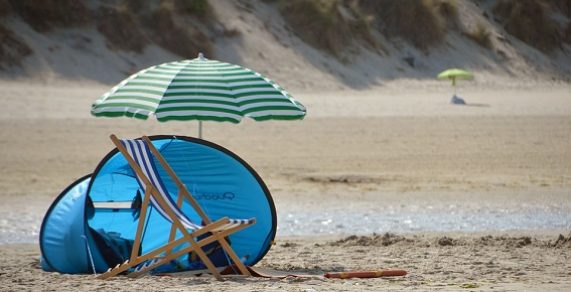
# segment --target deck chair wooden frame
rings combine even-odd
[[[189,231],[183,224],[173,209],[169,206],[156,187],[145,174],[137,163],[129,153],[121,141],[114,135],[110,135],[111,139],[145,186],[145,191],[135,239],[129,260],[110,269],[97,277],[101,279],[107,279],[134,268],[134,271],[126,276],[134,278],[142,276],[151,270],[187,253],[194,251],[205,265],[210,273],[218,280],[222,280],[221,274],[202,249],[200,248],[213,242],[218,241],[235,266],[242,275],[250,276],[250,273],[236,254],[225,238],[231,234],[255,224],[255,219],[245,220],[233,220],[225,217],[213,222],[206,214],[164,158],[154,146],[148,137],[144,136],[141,139],[171,177],[179,189],[179,194],[176,204],[179,209],[182,205],[183,199],[187,200],[200,216],[205,226]],[[151,197],[152,197],[167,214],[172,224],[168,240],[166,244],[142,255],[138,255],[138,251],[141,245],[142,234]],[[190,245],[173,252],[176,247],[186,243]],[[197,241],[196,238],[208,233],[212,235]],[[175,240],[177,230],[181,233],[182,237]]]

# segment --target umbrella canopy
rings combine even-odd
[[[196,59],[166,63],[141,70],[118,84],[92,104],[91,114],[95,116],[113,117],[122,116],[146,119],[153,113],[159,121],[180,120],[221,121],[236,123],[240,122],[241,118],[246,116],[258,121],[269,120],[290,120],[301,119],[305,116],[306,110],[304,106],[292,98],[290,94],[274,82],[258,73],[241,66],[207,59],[200,54]]]
[[[472,79],[474,75],[470,72],[462,69],[455,68],[451,68],[453,69],[448,69],[438,74],[437,77],[439,79],[448,79],[452,81],[452,85],[455,86],[456,84],[456,80],[459,79]]]

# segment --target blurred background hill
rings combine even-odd
[[[535,82],[569,82],[571,75],[571,0],[398,0],[243,0],[235,1],[213,0],[160,0],[146,1],[124,0],[81,1],[73,0],[0,0],[0,79],[32,79],[42,83],[60,80],[89,80],[112,84],[143,68],[163,62],[195,57],[201,51],[206,57],[244,65],[275,79],[285,86],[309,90],[345,88],[361,89],[376,86],[393,79],[433,79],[438,72],[450,67],[461,67],[478,72],[480,83],[502,82],[506,80],[524,83]]]

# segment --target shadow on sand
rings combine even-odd
[[[480,107],[487,108],[491,106],[489,104],[479,103],[467,103],[465,104],[452,104],[455,105],[461,106],[474,107]]]

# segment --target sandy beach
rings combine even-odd
[[[126,278],[117,278],[107,281],[98,280],[89,275],[63,275],[56,273],[40,272],[37,246],[29,244],[0,246],[2,261],[0,273],[4,291],[38,290],[47,291],[73,291],[82,290],[131,291],[137,289],[148,291],[372,291],[399,291],[406,290],[439,291],[567,291],[571,285],[569,267],[571,235],[557,241],[557,237],[528,233],[533,235],[445,234],[433,235],[420,234],[403,236],[391,234],[343,237],[334,239],[321,237],[281,238],[266,257],[257,266],[267,269],[278,270],[285,274],[301,274],[305,277],[287,277],[283,279],[248,278],[229,278],[222,283],[209,276],[156,276],[133,280]],[[406,277],[368,279],[326,279],[321,276],[324,271],[340,271],[360,269],[374,269],[398,267],[409,271]]]
[[[0,291],[38,290],[147,290],[328,291],[423,290],[568,291],[571,287],[570,193],[571,183],[571,87],[563,84],[468,86],[462,89],[469,106],[449,105],[450,88],[444,83],[412,81],[398,81],[364,91],[345,90],[295,93],[295,97],[308,107],[308,117],[303,121],[257,123],[246,119],[241,124],[205,123],[205,138],[228,148],[246,160],[266,182],[276,203],[279,221],[277,242],[257,267],[292,273],[315,275],[307,278],[290,277],[283,279],[233,278],[221,283],[210,277],[148,277],[135,281],[119,277],[110,281],[96,281],[91,275],[74,276],[43,272],[39,267],[39,248],[35,241],[41,219],[52,200],[73,180],[93,171],[98,162],[113,147],[107,136],[112,133],[125,137],[155,134],[196,135],[196,123],[143,121],[127,119],[92,118],[89,114],[90,103],[106,90],[108,86],[90,83],[67,83],[44,85],[21,82],[2,82],[0,96],[0,141],[4,154],[0,158],[0,222],[2,229],[0,251]],[[287,216],[334,213],[341,209],[352,217],[332,219],[344,223],[340,230],[328,229],[312,234],[313,227],[297,229]],[[383,268],[408,270],[406,277],[389,279],[327,280],[319,276],[325,272]],[[12,226],[18,216],[23,218],[20,226]],[[455,213],[460,217],[435,216]],[[19,239],[11,236],[29,234]]]
[[[327,1],[259,0],[48,1],[0,0],[0,263],[0,291],[403,291],[571,291],[571,2],[534,0]],[[278,214],[275,243],[255,268],[289,277],[279,278],[230,277],[221,283],[210,276],[148,276],[135,280],[119,276],[103,282],[94,275],[69,275],[42,271],[40,264],[39,234],[41,222],[54,199],[73,181],[93,172],[101,159],[114,148],[109,135],[127,138],[155,135],[199,136],[197,121],[160,123],[153,117],[146,121],[126,118],[97,118],[91,115],[92,103],[117,83],[143,69],[166,62],[196,58],[206,70],[194,75],[195,67],[173,72],[175,65],[149,69],[153,85],[169,85],[168,90],[142,84],[146,92],[126,90],[149,109],[154,94],[176,93],[183,88],[207,90],[207,95],[224,93],[214,98],[228,112],[227,96],[261,86],[259,75],[237,67],[204,67],[203,57],[242,66],[276,82],[307,108],[304,120],[256,122],[248,117],[238,124],[204,122],[203,139],[221,145],[245,160],[261,177],[271,193]],[[323,273],[383,269],[406,269],[405,277],[365,279],[325,279]],[[277,107],[264,91],[263,108],[245,98],[249,110],[272,109],[272,113],[304,115],[301,107]],[[457,75],[472,80],[437,80],[437,76],[451,67],[470,71]],[[450,104],[453,92],[466,101],[465,105]],[[204,113],[204,100],[185,104],[184,114],[196,103]],[[201,77],[176,80],[178,75]]]

